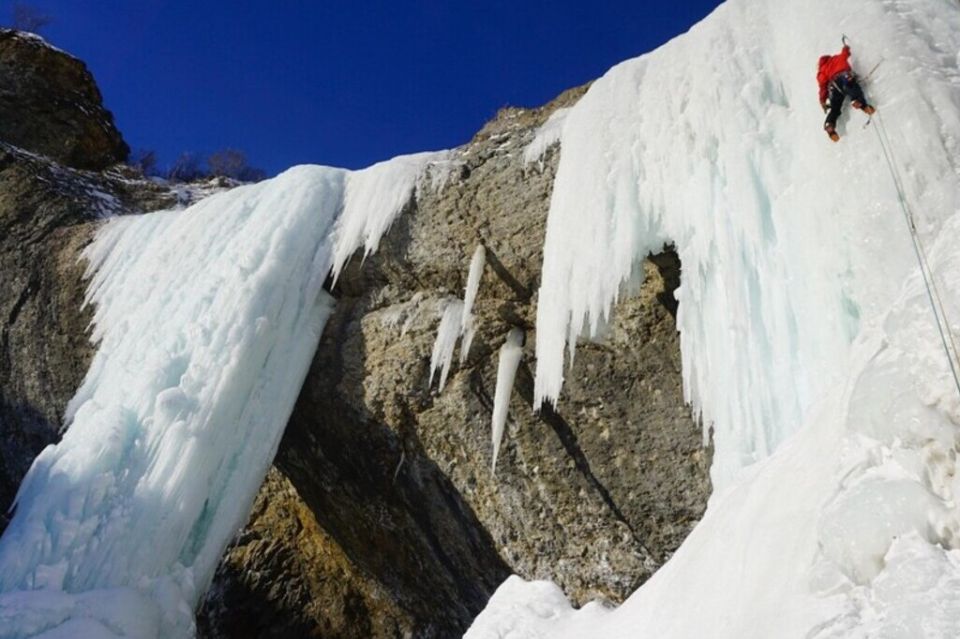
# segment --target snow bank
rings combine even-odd
[[[941,638],[960,637],[960,512],[957,507],[960,404],[876,131],[859,112],[841,118],[842,141],[833,145],[823,133],[813,69],[818,55],[838,50],[840,31],[852,36],[854,67],[864,73],[884,58],[866,92],[880,108],[952,330],[960,333],[960,91],[960,5],[933,0],[782,3],[774,0],[730,0],[694,29],[651,54],[622,64],[595,83],[566,118],[548,228],[537,322],[537,399],[554,401],[562,386],[565,348],[571,358],[578,335],[596,333],[646,254],[672,241],[683,263],[678,315],[686,395],[715,437],[714,496],[704,518],[672,559],[623,605],[614,611],[593,605],[576,612],[547,584],[512,579],[503,585],[466,636],[472,639],[503,637],[805,638]]]
[[[116,218],[104,225],[86,252],[91,267],[87,302],[95,304],[94,339],[99,347],[85,380],[67,409],[70,426],[60,443],[40,453],[18,492],[16,514],[0,543],[0,638],[35,636],[190,636],[193,632],[193,609],[211,579],[224,547],[242,524],[273,457],[332,306],[332,298],[321,289],[328,273],[361,246],[372,251],[425,169],[427,156],[400,159],[356,174],[325,167],[295,167],[276,178],[209,197],[186,210]],[[109,602],[131,602],[121,610]]]

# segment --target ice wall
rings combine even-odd
[[[559,167],[551,202],[537,320],[537,401],[555,401],[562,386],[565,344],[571,359],[577,336],[595,334],[645,254],[674,242],[683,265],[679,311],[685,394],[717,441],[713,479],[720,488],[745,465],[764,457],[799,426],[814,402],[842,379],[853,338],[889,306],[914,260],[880,149],[861,113],[845,114],[841,121],[842,142],[831,145],[823,133],[814,70],[819,54],[838,51],[841,31],[852,38],[854,68],[863,72],[885,60],[865,89],[880,107],[916,202],[921,233],[931,240],[960,201],[957,187],[956,36],[953,7],[930,1],[780,3],[772,0],[731,0],[686,34],[648,55],[617,65],[595,84],[565,118]]]
[[[548,227],[537,327],[537,397],[555,400],[562,386],[565,348],[603,322],[643,255],[673,241],[682,259],[679,317],[686,393],[716,438],[715,494],[704,518],[669,562],[616,611],[594,603],[576,612],[553,584],[508,579],[467,634],[468,639],[692,637],[727,639],[950,638],[960,636],[960,473],[960,404],[877,132],[881,119],[866,129],[862,113],[843,116],[839,145],[826,140],[816,94],[815,63],[820,54],[838,50],[840,32],[851,36],[855,69],[865,72],[884,59],[865,89],[880,111],[953,333],[960,334],[960,4],[935,0],[906,0],[785,3],[774,0],[730,0],[694,29],[651,54],[623,63],[596,82],[567,116]]]
[[[919,271],[909,275],[888,312],[854,341],[847,379],[824,396],[798,433],[766,459],[751,467],[711,503],[705,516],[669,562],[616,610],[594,603],[575,611],[555,584],[511,578],[500,587],[465,639],[631,639],[636,637],[738,639],[952,639],[960,635],[960,476],[957,457],[960,402],[941,349]],[[960,214],[947,221],[933,246],[933,263],[951,317],[960,317]]]
[[[60,443],[41,452],[20,488],[15,516],[0,542],[0,638],[28,637],[47,631],[65,636],[181,637],[193,634],[193,607],[211,579],[225,545],[242,524],[276,450],[333,302],[321,287],[336,262],[338,268],[360,246],[371,252],[438,154],[399,158],[357,173],[324,167],[298,166],[271,180],[212,196],[187,209],[113,219],[103,226],[86,252],[91,267],[87,302],[94,304],[94,338],[99,347],[85,381],[68,407],[69,428]]]

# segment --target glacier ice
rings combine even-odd
[[[651,54],[620,64],[595,83],[566,117],[549,218],[537,320],[537,401],[556,401],[578,336],[594,334],[611,313],[642,258],[669,242],[675,245],[683,266],[678,315],[685,394],[715,440],[714,493],[706,514],[671,560],[615,611],[594,604],[577,611],[543,583],[507,580],[466,635],[471,639],[554,637],[762,638],[919,637],[943,639],[960,636],[960,513],[957,506],[960,403],[878,137],[878,126],[863,127],[863,115],[846,108],[839,145],[825,139],[813,67],[819,54],[837,51],[841,31],[852,37],[854,68],[864,72],[885,59],[865,89],[879,107],[951,329],[960,334],[960,72],[960,5],[932,0],[781,3],[774,0],[728,0],[703,22]]]
[[[15,516],[0,541],[0,638],[9,639],[31,636],[179,637],[193,634],[193,608],[209,583],[226,544],[241,525],[273,457],[333,303],[322,284],[335,265],[338,270],[358,247],[370,253],[434,160],[445,158],[444,153],[402,157],[356,173],[320,166],[295,167],[273,179],[214,195],[184,210],[114,218],[101,227],[85,253],[90,265],[87,302],[94,305],[93,338],[98,347],[88,374],[67,409],[68,428],[60,442],[41,452],[19,489]]]

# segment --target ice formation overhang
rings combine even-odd
[[[361,247],[370,253],[433,163],[447,157],[444,153],[402,157],[359,172],[303,165],[273,179],[212,196],[187,209],[110,219],[85,253],[90,262],[88,301],[95,305],[93,337],[99,346],[86,379],[68,407],[69,427],[60,443],[41,452],[19,490],[15,516],[0,542],[0,637],[7,639],[53,632],[94,636],[180,637],[192,634],[194,606],[209,582],[225,546],[242,523],[270,463],[309,366],[333,300],[322,288],[328,273]]]
[[[813,403],[843,378],[852,339],[890,305],[914,260],[879,145],[861,113],[846,113],[841,121],[842,142],[833,146],[822,132],[814,68],[818,55],[838,49],[841,30],[852,38],[854,69],[864,72],[885,60],[865,88],[882,111],[916,205],[921,233],[931,240],[957,208],[956,22],[939,15],[956,9],[931,2],[782,3],[771,0],[735,0],[726,3],[689,32],[648,55],[620,64],[595,83],[565,118],[560,158],[547,227],[542,283],[538,300],[536,401],[556,401],[562,385],[565,345],[572,356],[577,337],[596,333],[644,256],[674,243],[684,267],[678,297],[685,392],[705,426],[715,432],[714,482],[722,487],[740,468],[764,457],[797,428]]]
[[[596,82],[566,118],[548,228],[537,322],[537,398],[555,401],[563,381],[564,349],[602,324],[646,253],[674,242],[683,264],[678,316],[687,396],[715,435],[715,493],[705,517],[669,562],[615,612],[595,604],[575,612],[552,584],[508,580],[467,634],[470,639],[688,637],[833,639],[863,637],[945,639],[960,636],[960,525],[958,468],[960,406],[878,135],[884,124],[953,332],[960,333],[960,18],[960,5],[933,0],[782,3],[776,0],[729,0],[697,27],[653,53],[620,65]],[[883,117],[866,129],[862,113],[847,113],[841,120],[842,141],[834,146],[823,134],[815,78],[817,57],[838,50],[841,31],[852,38],[854,68],[864,74],[884,60],[865,88]]]

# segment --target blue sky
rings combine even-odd
[[[454,147],[465,142],[502,106],[539,106],[566,89],[594,79],[615,63],[652,49],[694,25],[720,3],[716,0],[607,2],[483,1],[250,0],[229,2],[194,0],[23,0],[55,20],[42,32],[51,42],[87,61],[130,147],[155,149],[166,163],[184,151],[207,153],[226,146],[244,150],[251,162],[272,174],[294,164],[309,162],[356,168],[403,153]],[[8,17],[13,0],[0,0],[0,17]]]

